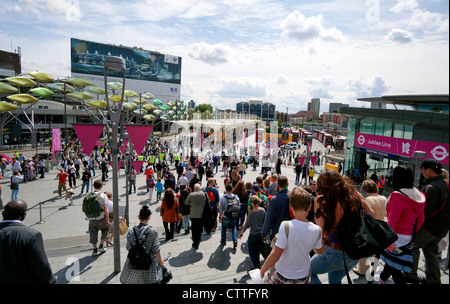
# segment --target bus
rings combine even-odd
[[[335,140],[334,146],[335,150],[344,150],[344,149],[346,138],[345,136],[338,136]]]
[[[318,136],[318,140],[322,143],[324,143],[325,136],[324,138],[325,133],[322,129],[320,132],[319,130]]]
[[[327,147],[329,145],[334,146],[333,136],[331,134],[327,133],[325,133],[323,137],[324,137],[324,146]]]
[[[305,144],[309,142],[310,143],[312,143],[313,134],[311,132],[307,131],[305,131],[303,135],[303,143]],[[308,137],[309,135],[309,139]]]

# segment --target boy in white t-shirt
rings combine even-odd
[[[289,231],[287,237],[283,221],[280,226],[278,236],[274,249],[269,255],[260,271],[261,278],[263,278],[266,271],[274,265],[274,271],[271,271],[264,283],[273,284],[306,284],[309,282],[310,258],[309,252],[313,249],[320,249],[322,246],[322,232],[320,227],[308,221],[307,216],[311,206],[311,199],[310,195],[306,190],[299,188],[294,188],[291,192],[289,198],[289,203],[295,217],[288,223]]]

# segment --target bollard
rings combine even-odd
[[[44,222],[42,218],[42,206],[41,208],[42,203],[39,203],[39,207],[40,221],[36,223],[39,224],[43,224]]]

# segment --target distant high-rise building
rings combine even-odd
[[[318,118],[320,115],[320,98],[313,98],[309,104],[308,102],[308,111],[314,112],[315,118]]]
[[[190,100],[188,103],[188,108],[190,109],[194,109],[196,105],[195,101],[194,100]]]

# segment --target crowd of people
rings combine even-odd
[[[160,283],[163,279],[164,264],[160,252],[161,245],[157,230],[149,225],[151,214],[149,206],[160,203],[160,214],[165,236],[165,242],[169,242],[183,230],[185,236],[191,234],[193,251],[200,249],[202,233],[211,234],[220,228],[220,246],[226,246],[227,236],[231,231],[232,249],[236,250],[239,241],[248,230],[247,246],[253,269],[260,269],[260,274],[269,284],[321,284],[318,274],[327,274],[329,284],[340,284],[346,273],[345,264],[358,275],[367,275],[369,266],[366,259],[353,260],[345,253],[338,225],[342,218],[360,208],[378,220],[386,220],[398,235],[398,240],[379,254],[385,263],[383,271],[374,281],[385,283],[391,276],[396,284],[421,282],[440,283],[439,244],[448,234],[448,177],[439,162],[429,159],[422,162],[421,171],[424,178],[420,191],[414,185],[414,175],[408,166],[401,165],[390,169],[386,185],[392,186],[393,192],[387,197],[383,195],[379,179],[384,180],[384,176],[374,179],[370,178],[362,182],[363,196],[354,185],[354,181],[337,171],[328,169],[321,172],[316,180],[307,173],[292,182],[283,174],[278,163],[283,163],[287,157],[296,172],[298,154],[280,152],[276,165],[269,165],[269,170],[263,170],[253,181],[246,177],[246,173],[257,161],[248,156],[238,157],[231,155],[208,155],[201,157],[193,154],[185,156],[169,148],[167,143],[160,141],[151,141],[146,146],[140,158],[145,164],[140,171],[145,174],[145,184],[148,194],[148,205],[144,205],[139,213],[139,225],[127,232],[127,250],[143,235],[154,261],[149,269],[143,271],[131,267],[127,258],[120,279],[121,283]],[[74,152],[62,160],[58,183],[58,194],[68,190],[65,184],[68,177],[71,188],[77,186],[77,178],[82,180],[81,196],[85,188],[89,194],[89,182],[95,175],[95,170],[102,170],[102,178],[93,182],[94,192],[101,197],[102,210],[100,215],[89,218],[90,241],[94,254],[105,251],[105,247],[111,244],[111,193],[103,193],[101,189],[107,180],[110,157],[106,149],[95,151],[89,156]],[[418,278],[417,273],[420,248],[424,254],[427,263],[426,278]],[[132,168],[125,173],[129,184],[128,193],[136,192],[136,168]],[[224,178],[223,185],[219,184],[214,176],[221,170]],[[19,199],[15,197],[7,204],[18,205]],[[0,233],[0,244],[4,239],[6,230],[2,229]],[[2,225],[7,226],[11,217],[9,214]],[[290,181],[297,185],[289,191]],[[45,271],[45,280],[52,282]],[[100,243],[97,233],[101,232]],[[156,202],[153,195],[156,188]]]

